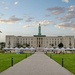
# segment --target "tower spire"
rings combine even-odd
[[[41,25],[39,23],[38,31],[38,35],[41,35]]]

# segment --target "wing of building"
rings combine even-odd
[[[41,32],[41,27],[39,24],[38,31],[38,35],[28,36],[18,36],[10,35],[6,35],[6,47],[17,47],[19,45],[24,46],[29,45],[31,47],[36,47],[34,48],[41,47],[51,47],[49,48],[54,47],[54,48],[58,47],[59,44],[62,43],[64,48],[74,48],[74,36],[50,36],[42,35]]]

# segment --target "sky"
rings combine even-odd
[[[41,29],[42,29],[41,33],[44,35],[49,36],[75,36],[75,0],[0,0],[0,42],[3,41],[4,43],[6,35],[24,36],[30,36],[37,35],[38,33],[38,28],[39,24],[41,25]]]

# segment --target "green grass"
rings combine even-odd
[[[26,58],[26,54],[1,54],[0,52],[0,72],[1,72],[10,67],[11,65],[11,58],[15,59],[14,60],[14,64],[15,64]],[[30,54],[27,54],[27,56],[30,56]]]
[[[62,61],[62,57],[64,60],[64,67],[74,74],[75,74],[75,54],[52,54],[52,59],[54,60],[61,65]],[[49,52],[47,55],[50,56]]]

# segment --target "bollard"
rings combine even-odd
[[[27,57],[27,52],[26,54],[26,59]]]
[[[46,54],[47,56],[47,51]]]
[[[62,57],[62,68],[64,65],[64,59]]]
[[[30,55],[32,55],[31,52]]]
[[[50,54],[50,58],[52,58],[52,54]]]
[[[11,58],[11,66],[13,66],[13,58]]]

